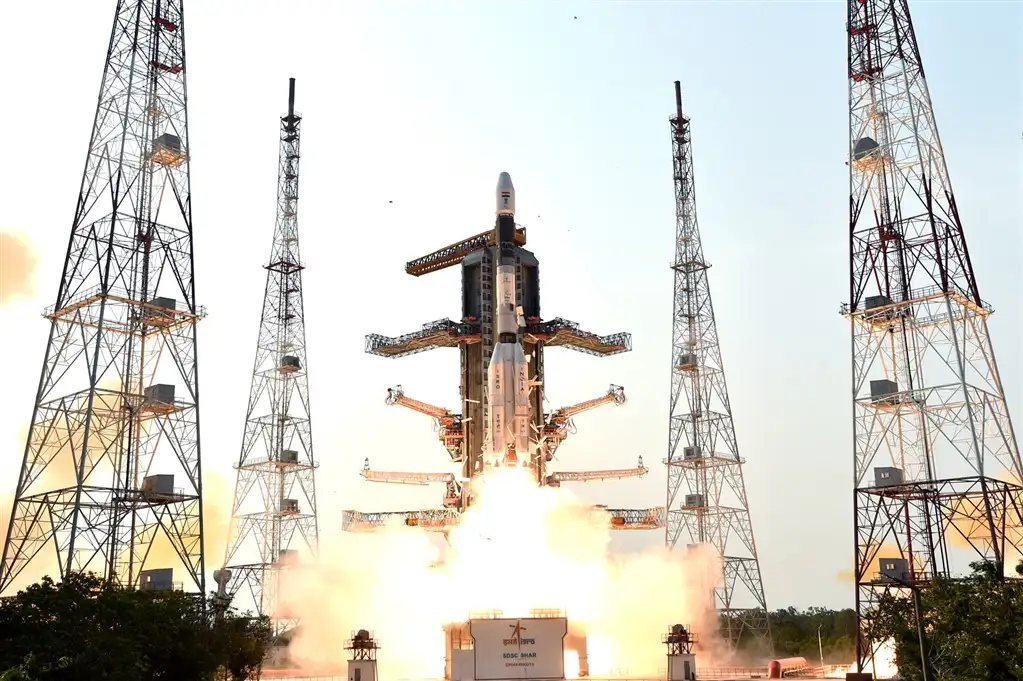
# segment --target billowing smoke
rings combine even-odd
[[[451,532],[448,546],[441,548],[421,529],[394,526],[372,535],[342,535],[335,544],[322,544],[319,565],[301,565],[281,590],[288,610],[303,622],[290,647],[290,657],[310,672],[338,667],[346,659],[343,644],[356,629],[370,629],[381,643],[380,672],[384,678],[442,676],[444,668],[443,624],[465,621],[474,612],[500,610],[507,617],[528,616],[530,609],[561,609],[573,625],[585,625],[591,675],[623,673],[655,676],[665,665],[665,648],[660,637],[672,624],[682,623],[704,633],[715,629],[712,594],[720,574],[720,562],[712,551],[668,551],[662,547],[637,554],[614,556],[609,552],[610,532],[605,514],[576,499],[568,490],[538,486],[524,469],[499,469],[477,481],[478,499]]]
[[[5,305],[18,298],[31,298],[35,293],[35,272],[37,264],[37,256],[27,240],[10,231],[0,231],[0,306]]]
[[[887,640],[875,652],[872,661],[868,661],[862,671],[866,673],[872,673],[876,679],[892,679],[897,677],[898,671],[896,660],[894,640]],[[827,678],[845,678],[847,673],[856,672],[855,664],[837,666],[827,673]]]

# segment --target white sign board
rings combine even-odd
[[[475,680],[480,681],[495,681],[517,679],[564,679],[564,639],[567,633],[567,618],[528,618],[474,619],[469,622],[470,635],[473,640],[475,663]]]

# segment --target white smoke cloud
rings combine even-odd
[[[281,590],[287,609],[303,622],[288,653],[310,673],[340,666],[347,660],[343,644],[356,629],[370,629],[381,643],[380,674],[382,678],[441,678],[444,668],[444,623],[465,622],[472,612],[500,610],[508,617],[527,616],[531,609],[563,609],[573,625],[583,624],[587,633],[591,676],[624,670],[633,675],[654,675],[665,666],[665,648],[660,637],[675,622],[703,632],[708,643],[715,625],[712,591],[720,577],[720,563],[713,550],[669,551],[661,547],[636,554],[613,556],[609,551],[610,531],[605,514],[576,499],[568,490],[538,486],[523,469],[500,469],[480,479],[477,500],[450,534],[449,545],[440,548],[422,529],[394,526],[370,535],[345,534],[333,544],[322,543],[320,564],[300,566]]]

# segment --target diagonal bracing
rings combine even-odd
[[[204,573],[199,406],[195,325],[206,313],[196,302],[193,260],[183,7],[181,0],[122,0],[117,4],[87,156],[61,280],[54,304],[45,311],[51,329],[0,566],[0,592],[8,591],[17,578],[32,579],[54,567],[44,563],[55,555],[57,575],[89,569],[120,585],[205,591]],[[44,552],[35,570],[25,571],[49,544],[56,553]],[[156,541],[169,543],[169,550],[151,554]]]
[[[739,456],[707,274],[710,266],[704,258],[696,212],[690,121],[682,112],[680,83],[675,81],[677,115],[671,119],[677,220],[674,283],[669,443],[666,464],[668,469],[666,545],[673,549],[680,540],[690,545],[708,544],[722,557],[723,575],[714,597],[722,619],[722,635],[735,647],[745,636],[759,638],[770,648],[770,631],[756,547],[742,472],[743,459]]]
[[[314,474],[316,466],[312,444],[302,284],[297,217],[301,116],[294,111],[295,80],[290,80],[288,113],[281,118],[277,218],[267,276],[258,341],[241,451],[238,463],[231,527],[222,570],[216,574],[220,592],[236,598],[235,606],[269,616],[276,634],[294,627],[297,621],[282,605],[282,574],[298,557],[299,548],[315,559],[318,553],[317,505]]]
[[[953,577],[966,573],[970,561],[984,558],[1004,567],[1007,551],[1020,550],[1023,468],[986,324],[992,308],[982,300],[945,161],[907,0],[849,0],[847,25],[849,97],[849,232],[850,280],[848,301],[841,307],[852,331],[853,466],[859,666],[867,664],[882,643],[868,637],[873,613],[883,594],[904,584],[923,585],[936,576]]]

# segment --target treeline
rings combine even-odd
[[[773,611],[768,614],[774,647],[773,652],[765,648],[761,641],[746,632],[739,638],[739,648],[751,660],[759,661],[770,655],[777,657],[805,657],[810,663],[820,663],[822,652],[825,664],[848,664],[854,660],[856,639],[856,622],[855,611],[851,609],[836,610],[814,607],[802,611],[791,607]]]
[[[1005,575],[1002,565],[983,561],[971,563],[972,574],[954,579],[939,577],[919,587],[919,612],[909,591],[899,588],[880,596],[878,604],[864,629],[871,640],[894,643],[895,660],[901,678],[910,681],[953,679],[957,681],[1018,681],[1023,679],[1023,582],[1023,560],[1016,565],[1014,574]],[[769,613],[776,656],[801,656],[812,662],[819,662],[822,648],[826,664],[848,664],[855,660],[856,620],[853,609],[835,611],[821,608],[800,611],[790,608]],[[739,644],[751,657],[764,653],[753,636],[745,636]]]
[[[73,574],[58,584],[47,578],[0,602],[0,681],[158,681],[211,681],[219,677],[240,681],[258,676],[270,638],[268,619],[242,616],[213,597],[202,598],[176,591],[142,591],[109,585],[95,575]],[[901,678],[913,681],[923,680],[921,661],[926,660],[930,678],[982,681],[1023,678],[1023,579],[1004,579],[999,565],[975,562],[971,576],[954,580],[938,579],[920,589],[924,651],[920,649],[917,617],[912,598],[884,596],[869,628],[876,641],[894,640]],[[801,656],[818,663],[822,652],[826,664],[846,664],[854,661],[857,624],[854,611],[813,608],[802,611],[790,608],[769,613],[775,656]],[[739,646],[752,656],[766,654],[753,636],[744,636]],[[1023,577],[1023,562],[1015,568],[1017,577]]]
[[[142,591],[110,585],[93,574],[73,574],[58,584],[48,577],[0,603],[0,681],[154,681],[161,678],[179,681],[209,681],[219,677],[242,681],[258,674],[270,636],[267,619],[240,616],[212,596],[205,598],[176,591]]]
[[[812,662],[819,662],[822,650],[825,664],[845,664],[854,661],[856,640],[856,618],[854,609],[832,610],[814,607],[801,612],[793,608],[773,611],[769,616],[776,656],[801,656]]]

